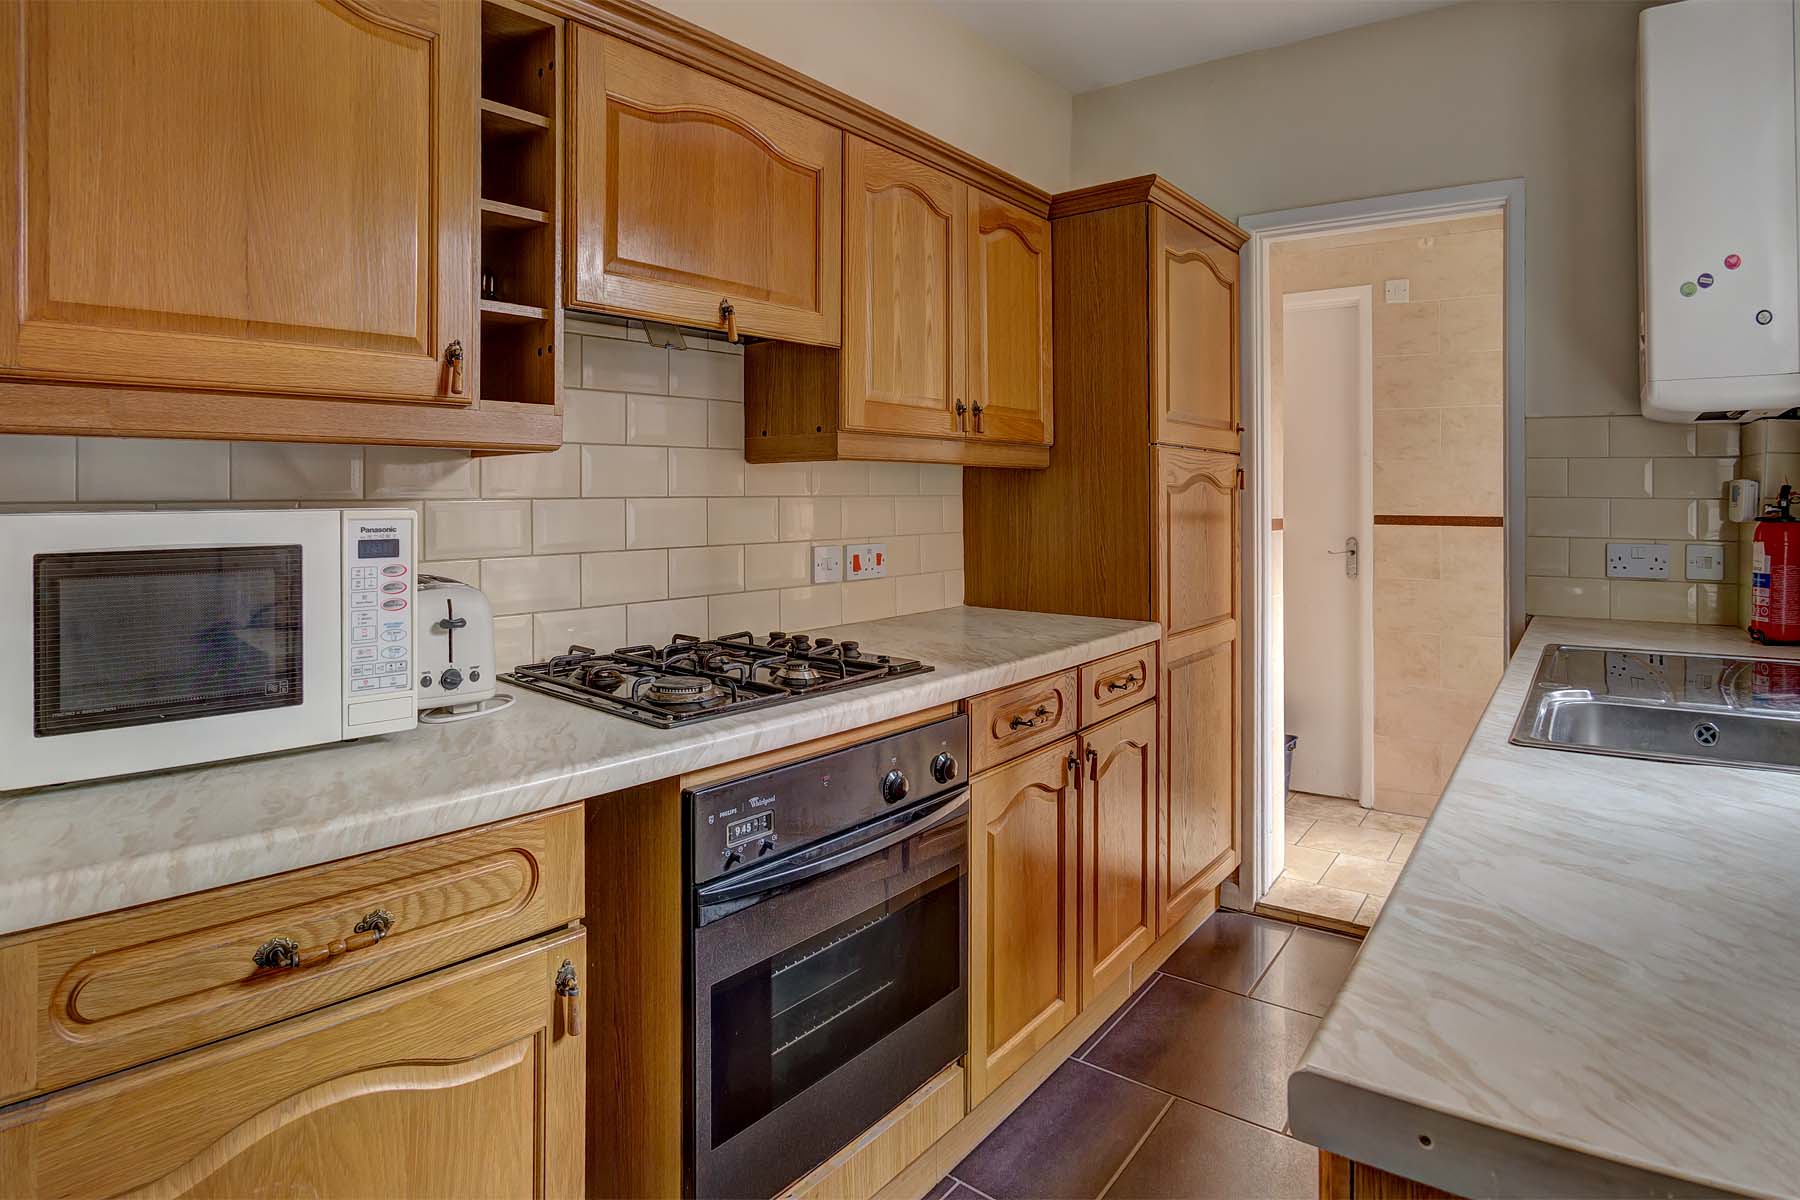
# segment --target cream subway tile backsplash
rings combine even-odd
[[[1665,539],[1692,539],[1698,537],[1697,516],[1697,502],[1692,500],[1620,499],[1610,501],[1610,525],[1608,533],[1613,539],[1636,540]]]
[[[1590,618],[1605,618],[1610,616],[1608,587],[1612,581],[1601,579],[1558,579],[1538,577],[1527,577],[1526,610],[1534,615]]]
[[[1570,480],[1569,459],[1546,459],[1528,458],[1526,464],[1526,496],[1531,497],[1564,497],[1570,495],[1569,486]]]
[[[1610,616],[1615,619],[1695,623],[1697,616],[1696,585],[1676,580],[1633,580],[1615,579],[1610,581]]]
[[[1527,498],[1526,511],[1527,535],[1544,537],[1603,537],[1609,534],[1610,502],[1604,499],[1592,498],[1546,498]]]
[[[1569,418],[1529,418],[1526,422],[1526,441],[1527,455],[1532,458],[1581,457],[1607,457],[1610,453],[1610,417],[1573,417]]]
[[[1736,476],[1737,460],[1734,456],[1684,459],[1660,459],[1655,461],[1654,494],[1659,497],[1681,497],[1718,500],[1724,495],[1726,484]]]
[[[1646,499],[1652,496],[1652,460],[1641,458],[1573,458],[1566,460],[1567,496],[1594,498],[1633,498]]]
[[[1525,570],[1528,576],[1558,577],[1568,575],[1570,539],[1561,537],[1526,537]]]
[[[962,470],[955,466],[849,462],[750,465],[743,462],[742,349],[697,331],[683,331],[688,350],[651,347],[641,326],[614,319],[569,317],[564,358],[564,447],[551,453],[473,457],[467,452],[427,448],[239,443],[125,438],[0,437],[0,505],[264,507],[379,505],[412,508],[421,518],[421,569],[483,587],[496,607],[496,660],[504,667],[561,652],[572,642],[603,648],[684,633],[811,628],[857,617],[959,604],[962,598]],[[889,576],[883,580],[811,585],[811,546],[869,539],[887,543]]]
[[[1608,453],[1612,456],[1683,457],[1694,455],[1698,438],[1694,425],[1654,421],[1638,416],[1614,416],[1607,419],[1610,425],[1610,447]]]

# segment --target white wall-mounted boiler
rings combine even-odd
[[[1796,62],[1800,55],[1795,0],[1682,0],[1639,15],[1640,341],[1641,397],[1644,416],[1664,421],[1691,421],[1706,413],[1729,413],[1745,421],[1800,405],[1800,197],[1796,176]]]

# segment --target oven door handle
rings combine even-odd
[[[906,815],[903,823],[872,836],[863,829],[822,844],[800,861],[772,864],[768,867],[698,888],[695,895],[701,906],[711,906],[777,891],[823,875],[858,859],[882,852],[904,841],[931,832],[966,817],[969,807],[969,790],[965,787],[939,803]]]

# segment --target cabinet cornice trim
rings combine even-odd
[[[1050,216],[1054,219],[1139,203],[1154,204],[1236,251],[1248,240],[1249,233],[1160,176],[1151,174],[1059,193],[1051,199]]]

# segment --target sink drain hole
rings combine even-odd
[[[1721,732],[1718,726],[1711,722],[1703,722],[1694,726],[1693,737],[1698,744],[1709,747],[1713,746],[1718,742]]]

